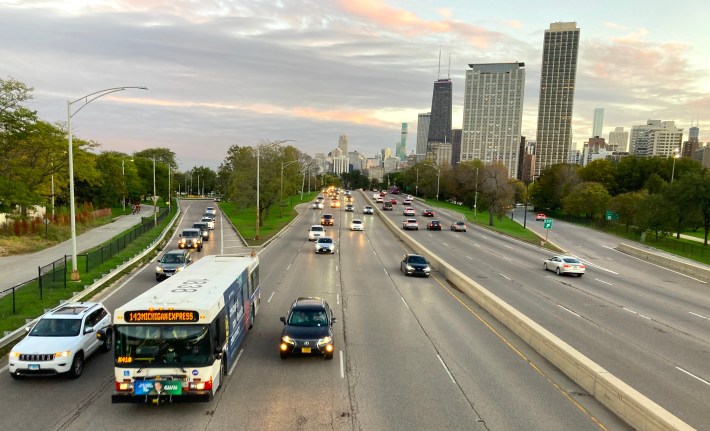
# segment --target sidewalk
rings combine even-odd
[[[35,253],[0,257],[0,291],[7,289],[38,277],[38,267],[43,266],[72,253],[72,246],[71,239],[49,248]],[[141,217],[147,217],[153,215],[153,206],[147,205],[142,205],[141,214],[119,216],[112,222],[86,232],[77,236],[77,253],[79,254],[94,248],[141,223]]]

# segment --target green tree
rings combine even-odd
[[[619,216],[619,222],[624,224],[627,232],[632,224],[634,224],[638,214],[642,207],[643,202],[648,199],[649,195],[647,190],[644,189],[640,191],[623,193],[612,197],[609,203],[609,209],[615,211]]]
[[[593,182],[584,182],[574,186],[569,194],[563,200],[563,208],[566,213],[572,215],[583,215],[588,218],[594,219],[597,217],[603,218],[605,212],[610,199],[611,198],[606,188],[601,183]]]
[[[602,184],[610,194],[615,194],[617,189],[614,164],[610,161],[605,159],[600,159],[589,162],[586,166],[579,169],[579,175],[582,180],[586,182],[594,182]]]
[[[482,177],[480,192],[483,196],[487,205],[489,216],[489,226],[494,226],[494,214],[500,218],[504,215],[505,207],[513,200],[514,190],[508,179],[507,168],[501,163],[494,163],[485,167],[481,173]]]

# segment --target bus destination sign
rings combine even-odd
[[[137,311],[128,311],[124,313],[124,318],[126,322],[135,323],[159,323],[182,322],[199,322],[199,313],[195,311],[165,310],[139,310]]]

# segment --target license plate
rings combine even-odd
[[[40,365],[38,364],[29,364],[28,369],[31,370],[38,370],[40,369]]]
[[[303,347],[302,349],[302,353],[311,353],[311,348],[309,347]]]

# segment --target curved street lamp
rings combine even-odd
[[[673,150],[673,156],[672,154],[673,159],[673,163],[671,179],[670,183],[672,184],[674,179],[674,173],[675,169],[676,159],[680,157],[680,150],[681,149],[677,148]]]
[[[441,167],[437,165],[429,164],[425,163],[422,165],[435,169],[437,174],[437,186],[436,199],[438,202],[439,198],[440,186],[440,181]]]
[[[72,245],[72,264],[71,281],[80,281],[80,275],[78,271],[76,236],[75,205],[73,162],[73,149],[72,138],[71,119],[84,107],[93,101],[109,94],[130,89],[138,89],[147,90],[147,88],[142,86],[126,86],[106,89],[91,93],[73,101],[67,101],[67,120],[68,142],[69,173],[70,197],[70,217]],[[84,102],[73,112],[71,106],[80,102]]]

